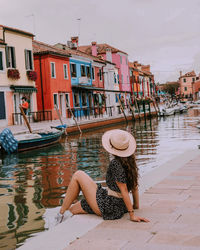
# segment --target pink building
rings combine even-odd
[[[122,91],[126,91],[130,92],[131,90],[129,75],[128,55],[127,53],[113,47],[107,44],[97,44],[94,42],[92,42],[92,45],[83,46],[79,46],[79,50],[89,54],[92,54],[97,51],[96,55],[98,56],[102,56],[103,59],[108,60],[107,55],[106,57],[106,52],[109,48],[111,51],[112,58],[112,63],[115,63],[117,68],[118,68],[119,78],[120,90]],[[96,50],[95,48],[96,45]]]
[[[189,72],[184,75],[182,75],[182,71],[181,70],[179,79],[180,87],[180,94],[183,98],[188,99],[188,98],[192,98],[193,92],[193,83],[194,83],[196,79],[196,75],[194,71]]]

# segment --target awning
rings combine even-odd
[[[15,92],[22,93],[28,93],[37,92],[37,88],[36,88],[32,86],[17,86],[11,85],[10,88],[11,89]]]
[[[73,85],[72,88],[79,89],[91,90],[96,91],[110,92],[121,93],[131,93],[130,91],[126,91],[114,90],[109,90],[101,88],[94,87],[83,85]]]

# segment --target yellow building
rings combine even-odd
[[[20,117],[20,115],[14,115],[14,113],[20,113],[19,106],[22,97],[26,97],[29,103],[29,111],[36,111],[37,109],[35,81],[36,74],[34,70],[34,67],[32,51],[32,40],[34,35],[30,33],[20,30],[1,25],[0,26],[0,122],[2,126],[12,125],[14,121],[16,122]]]

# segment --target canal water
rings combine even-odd
[[[92,132],[84,133],[82,137],[76,136],[67,137],[59,144],[44,149],[8,156],[0,160],[0,249],[14,249],[23,244],[26,239],[37,233],[45,230],[45,222],[42,216],[48,208],[53,208],[62,204],[63,197],[72,175],[77,169],[81,169],[90,175],[94,180],[99,182],[104,181],[105,177],[106,169],[108,165],[110,156],[104,150],[101,145],[101,137],[104,131],[111,128],[106,128]],[[135,136],[137,143],[137,148],[136,157],[141,177],[155,168],[162,167],[162,164],[189,149],[196,149],[200,143],[200,133],[196,126],[198,121],[200,121],[200,109],[192,108],[187,113],[168,117],[133,123],[117,125],[112,127],[124,129],[130,132]]]

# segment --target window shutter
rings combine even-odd
[[[32,51],[31,50],[27,51],[29,52],[29,60],[30,66],[29,64],[30,70],[33,70],[33,60]]]
[[[9,49],[6,45],[5,49],[6,53],[6,67],[9,68],[10,67],[9,62]]]
[[[3,70],[3,54],[1,50],[0,53],[0,70]]]
[[[15,51],[15,47],[11,47],[11,51],[12,61],[12,67],[15,68],[16,68],[16,62]]]
[[[28,65],[27,54],[27,50],[25,48],[24,52],[25,58],[25,65],[26,71],[28,69]]]

